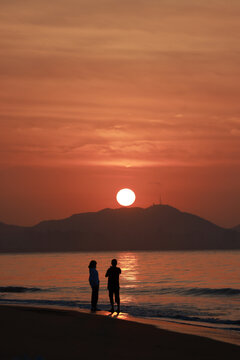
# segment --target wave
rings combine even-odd
[[[211,314],[206,314],[202,317],[186,314],[186,311],[182,310],[177,311],[169,307],[165,307],[160,310],[148,307],[142,306],[123,305],[121,308],[122,311],[134,317],[144,318],[161,319],[175,321],[179,322],[184,321],[184,323],[189,324],[195,325],[196,323],[200,323],[204,326],[209,326],[218,328],[224,326],[225,329],[231,330],[240,331],[240,320],[234,320],[217,318],[211,317]],[[30,299],[22,300],[24,299],[0,299],[0,303],[5,304],[16,304],[39,305],[55,306],[68,307],[82,309],[89,309],[89,301],[54,300]],[[100,309],[107,311],[109,308],[109,304],[100,304]]]
[[[203,323],[209,323],[217,325],[227,325],[240,326],[240,320],[233,320],[221,318],[213,317],[214,314],[208,313],[204,313],[201,317],[194,314],[194,311],[189,312],[187,309],[179,309],[177,310],[173,308],[166,306],[161,307],[161,309],[157,309],[145,306],[126,306],[125,308],[128,313],[134,316],[139,317],[155,318],[162,319],[160,318],[189,322],[194,323],[198,322]],[[199,310],[196,309],[195,313],[198,312],[199,314]],[[240,331],[240,327],[238,330]]]
[[[89,308],[89,302],[85,301],[87,302],[80,301],[82,302],[67,300],[49,300],[43,299],[45,300],[39,299],[0,299],[0,303],[5,304],[17,304],[36,305],[45,305],[56,306],[71,307],[75,307]]]
[[[44,291],[43,289],[34,287],[30,287],[12,286],[7,286],[5,287],[0,287],[0,293],[18,293],[33,292],[37,292]]]
[[[209,323],[219,325],[233,325],[240,326],[240,320],[230,320],[224,319],[226,320],[221,319],[211,318],[202,318],[195,316],[177,315],[172,315],[172,316],[168,314],[167,318],[177,320],[187,321],[194,322]],[[159,314],[158,318],[165,317],[164,314]],[[240,327],[239,330],[240,332]]]
[[[122,287],[123,293],[130,294],[141,295],[145,294],[158,295],[173,294],[181,296],[210,296],[210,297],[214,296],[218,297],[220,296],[229,297],[240,296],[240,289],[230,288],[206,288],[190,287],[192,288],[184,287],[170,287],[156,288],[152,287],[147,289]],[[27,287],[19,286],[6,286],[4,287],[0,287],[0,293],[20,293],[43,292],[64,291],[69,288],[56,288],[58,287],[50,288]],[[76,290],[85,292],[90,290],[89,288],[84,286],[85,287],[76,287]]]
[[[152,288],[146,289],[124,288],[124,292],[129,293],[134,293],[138,295],[140,295],[146,293],[158,295],[171,294],[187,296],[239,296],[240,294],[240,289],[228,288],[199,288],[195,287],[191,288],[183,287],[170,287],[156,288],[150,287]]]
[[[240,295],[240,289],[228,288],[189,288],[185,289],[185,291],[186,294],[199,296],[200,295],[205,295],[224,296],[231,296]]]

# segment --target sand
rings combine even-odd
[[[188,335],[166,330],[162,330],[150,325],[137,323],[101,315],[84,313],[73,310],[66,310],[2,305],[0,307],[1,333],[0,360],[41,360],[104,359],[139,359],[167,359],[188,359],[221,360],[240,359],[240,347],[238,346],[193,335]]]

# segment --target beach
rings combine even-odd
[[[20,359],[43,360],[102,359],[205,359],[238,359],[240,354],[240,347],[238,346],[194,335],[190,335],[159,329],[151,325],[122,320],[116,317],[106,316],[78,311],[39,307],[8,305],[0,305],[1,329],[0,360],[15,360]]]

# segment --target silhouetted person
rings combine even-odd
[[[113,259],[111,263],[112,265],[107,271],[105,277],[108,277],[108,285],[109,297],[111,305],[111,310],[110,310],[113,314],[114,310],[114,306],[113,295],[115,295],[115,301],[117,304],[117,311],[119,314],[120,310],[120,305],[119,286],[119,275],[121,274],[121,270],[118,266],[117,268],[117,260],[115,259]]]
[[[91,303],[91,311],[95,312],[97,309],[98,296],[99,288],[99,281],[98,272],[96,269],[97,262],[95,260],[91,260],[89,264],[89,282],[91,286],[92,290]]]

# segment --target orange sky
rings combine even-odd
[[[135,205],[145,207],[158,202],[161,192],[163,201],[186,211],[193,212],[223,226],[232,226],[240,223],[240,143],[239,26],[240,0],[180,0],[124,0],[120,1],[110,0],[1,0],[0,23],[0,77],[0,221],[30,225],[47,218],[58,218],[84,211],[93,211],[107,207],[116,207],[115,194],[120,187],[131,187],[136,190],[137,200]]]

